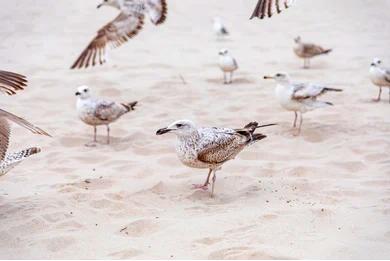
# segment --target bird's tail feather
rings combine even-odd
[[[331,50],[333,49],[328,49],[324,50],[321,54],[327,54],[333,51]]]
[[[331,88],[327,87],[323,89],[325,90],[323,91],[332,91],[337,92],[341,92],[344,90],[337,88]]]
[[[127,103],[128,104],[122,103],[122,107],[123,105],[126,109],[128,113],[129,112],[135,110],[135,106],[136,106],[138,102],[137,101],[133,101],[135,102]]]

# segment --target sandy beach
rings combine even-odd
[[[110,61],[105,65],[85,70],[69,70],[71,65],[99,28],[116,16],[118,12],[111,8],[95,9],[100,0],[34,0],[12,1],[0,0],[1,7],[0,51],[1,69],[18,72],[28,76],[30,86],[15,96],[0,95],[1,107],[25,118],[49,132],[53,138],[34,135],[14,125],[10,151],[29,146],[41,146],[42,152],[24,162],[0,179],[0,259],[309,259],[390,259],[390,107],[387,88],[383,91],[381,103],[372,102],[378,91],[367,76],[372,58],[379,57],[390,67],[390,0],[301,0],[293,7],[270,19],[248,20],[256,0],[168,0],[168,21],[157,27],[146,21],[144,30],[135,38],[109,54]],[[239,128],[251,121],[275,123],[279,126],[260,130],[269,137],[244,150],[235,160],[226,164],[218,174],[215,198],[210,198],[208,192],[191,189],[192,184],[204,182],[208,170],[191,169],[182,165],[175,154],[175,139],[173,135],[156,136],[155,131],[181,118],[194,120],[199,126],[213,126]],[[262,76],[287,71],[295,81],[322,83],[345,90],[341,93],[330,93],[322,98],[336,105],[306,114],[301,136],[294,136],[291,128],[293,113],[282,109],[274,97],[275,82],[263,80]],[[79,85],[88,85],[95,95],[121,102],[139,101],[138,109],[111,125],[112,143],[105,146],[105,127],[98,128],[100,144],[94,148],[83,146],[93,138],[93,128],[82,123],[77,116],[75,91]],[[310,71],[302,69],[302,62],[292,51],[294,37],[300,35],[304,40],[315,42],[333,49],[331,54],[312,59]],[[223,85],[223,74],[218,67],[218,50],[228,48],[240,64],[233,85]],[[221,16],[230,32],[230,36],[223,40],[218,40],[212,29],[213,16]]]

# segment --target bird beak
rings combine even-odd
[[[156,135],[162,135],[171,131],[171,129],[167,128],[163,128],[159,129],[156,133]]]
[[[375,63],[371,63],[371,66],[376,66],[376,64]]]
[[[101,6],[102,7],[103,4],[99,4],[97,7],[98,10]]]
[[[267,79],[274,79],[274,77],[272,76],[265,76],[262,78]]]
[[[76,92],[75,95],[76,96],[78,96],[82,94],[80,92]]]

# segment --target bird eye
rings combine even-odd
[[[282,75],[278,73],[277,75],[276,73],[276,77],[280,77]]]
[[[85,89],[82,91],[86,92],[89,90]]]
[[[176,127],[179,128],[183,127],[183,124],[176,124]]]

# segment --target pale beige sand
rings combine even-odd
[[[390,65],[390,2],[383,0],[301,0],[297,5],[271,20],[248,20],[256,0],[169,0],[169,16],[165,25],[155,28],[148,21],[144,31],[125,46],[111,53],[111,64],[91,70],[73,71],[68,69],[99,27],[117,14],[109,8],[96,10],[97,0],[37,0],[9,1],[1,0],[1,69],[13,70],[29,76],[30,84],[26,91],[14,97],[1,96],[1,106],[27,118],[52,134],[54,139],[34,136],[19,128],[14,128],[12,149],[30,145],[42,145],[42,153],[22,164],[0,180],[0,258],[230,258],[390,258],[390,106],[385,92],[383,101],[377,104],[370,101],[378,92],[368,79],[368,67],[373,57],[380,57]],[[269,137],[244,151],[236,160],[227,164],[219,174],[215,199],[209,199],[208,193],[191,190],[191,183],[202,183],[208,171],[185,168],[175,156],[172,136],[155,137],[155,130],[178,118],[189,118],[202,125],[240,127],[252,120],[268,123],[277,122],[280,126],[263,130]],[[325,98],[337,106],[306,114],[302,136],[293,138],[290,126],[293,114],[281,110],[274,97],[274,84],[261,79],[263,74],[287,71],[296,79],[320,82],[346,89],[343,94],[329,94]],[[92,128],[83,125],[76,116],[74,90],[80,84],[90,85],[96,93],[121,101],[140,100],[139,109],[112,125],[113,145],[88,148],[83,145],[92,139]],[[312,59],[312,70],[301,70],[302,62],[292,52],[293,39],[296,35],[334,49],[331,55]],[[217,65],[217,51],[223,47],[229,48],[240,64],[235,84],[229,86],[222,85],[222,75]],[[217,41],[212,29],[212,18],[216,15],[222,16],[232,34],[226,41]],[[104,129],[99,129],[99,139],[104,140]],[[188,82],[183,85],[180,75]]]

